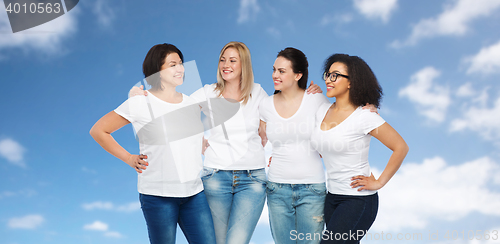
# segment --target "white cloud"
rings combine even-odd
[[[15,229],[34,229],[40,226],[46,220],[40,215],[26,215],[28,216],[13,218],[9,219],[8,224],[9,227]]]
[[[269,34],[273,37],[276,38],[280,38],[281,36],[281,32],[277,29],[273,27],[268,27],[266,30],[268,34]]]
[[[445,119],[446,111],[451,102],[449,88],[444,86],[439,85],[434,80],[440,76],[440,72],[432,67],[425,67],[411,76],[409,85],[403,88],[399,92],[399,97],[406,97],[415,105],[419,113],[427,118],[436,122],[441,122]]]
[[[476,93],[470,82],[468,82],[459,87],[456,93],[457,96],[460,97],[470,97],[475,95]]]
[[[480,158],[472,161],[457,165],[448,165],[443,158],[438,157],[423,160],[423,163],[404,163],[399,171],[384,188],[379,191],[380,199],[380,206],[377,218],[372,229],[379,231],[399,231],[406,228],[425,229],[432,222],[437,220],[444,221],[456,221],[463,218],[472,213],[500,217],[500,192],[490,189],[499,189],[500,181],[495,179],[500,175],[500,165],[487,157]],[[374,169],[374,175],[379,175],[378,171]]]
[[[478,73],[483,74],[487,74],[500,73],[500,41],[497,43],[487,47],[482,48],[477,54],[471,57],[464,58],[464,63],[470,63],[470,66],[467,71],[468,74]]]
[[[27,197],[31,197],[36,195],[37,193],[37,192],[31,189],[24,189],[15,192],[9,191],[5,191],[0,193],[0,199],[8,197],[22,196]]]
[[[5,158],[11,163],[18,166],[25,168],[26,166],[25,162],[23,160],[26,149],[21,145],[17,142],[9,138],[5,138],[7,139],[2,139],[0,142],[0,156],[4,157]]]
[[[257,2],[257,0],[241,0],[240,3],[239,16],[237,22],[241,24],[242,23],[248,22],[249,20],[254,19],[259,12],[260,12],[260,8]]]
[[[325,15],[321,20],[320,24],[323,26],[328,25],[332,23],[337,24],[342,24],[352,22],[353,18],[353,16],[352,15],[348,13],[344,13],[340,14],[336,13],[337,14],[329,15]]]
[[[100,221],[94,221],[94,222],[90,224],[84,225],[83,229],[88,230],[105,231],[109,230],[108,229],[108,224],[104,223]]]
[[[82,204],[82,207],[86,210],[111,210],[121,212],[131,212],[135,211],[140,210],[140,203],[136,201],[137,202],[132,202],[127,204],[121,205],[116,205],[111,202],[107,202],[97,201],[95,202]]]
[[[82,205],[82,207],[86,210],[92,210],[96,209],[105,210],[110,210],[114,208],[113,203],[109,202],[105,202],[97,201],[98,202],[87,203]]]
[[[0,50],[5,49],[18,48],[24,50],[35,50],[47,54],[59,54],[63,48],[61,48],[62,42],[77,31],[77,22],[78,8],[75,8],[69,12],[53,20],[46,23],[24,31],[15,33],[11,33],[12,31],[8,17],[5,8],[4,4],[0,4],[0,32],[2,36],[0,39]]]
[[[430,38],[438,36],[461,36],[467,33],[470,23],[477,18],[489,16],[492,12],[500,8],[500,1],[496,0],[483,0],[479,3],[475,0],[456,0],[451,3],[444,6],[444,11],[438,16],[433,18],[423,19],[414,26],[412,32],[406,41],[401,42],[399,41],[392,42],[392,47],[398,48],[405,46],[411,46],[416,44],[421,40],[425,38]]]
[[[121,233],[113,231],[108,231],[110,232],[106,232],[104,235],[108,237],[119,238],[123,238],[123,235]]]
[[[354,7],[362,14],[369,19],[378,19],[382,20],[382,22],[386,23],[390,20],[390,16],[396,9],[398,0],[354,0]]]
[[[467,108],[462,114],[462,118],[455,119],[451,121],[450,131],[453,132],[468,130],[476,132],[484,138],[484,139],[489,140],[497,141],[500,137],[500,97],[498,97],[491,108],[486,106],[487,103],[483,101],[482,105],[474,105]]]
[[[101,0],[96,0],[92,5],[92,12],[97,16],[97,20],[101,27],[107,28],[111,27],[112,23],[116,17],[115,11],[109,5],[109,1]]]

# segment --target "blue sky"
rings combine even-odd
[[[70,12],[55,20],[29,30],[12,34],[4,8],[0,6],[0,79],[2,88],[0,130],[0,242],[9,244],[40,243],[147,243],[147,231],[138,200],[135,171],[103,150],[87,133],[94,122],[124,101],[130,88],[142,79],[142,61],[150,47],[159,43],[173,43],[182,50],[186,61],[195,60],[203,84],[215,82],[219,50],[229,41],[242,41],[250,48],[256,82],[261,84],[270,95],[273,91],[272,65],[278,52],[289,45],[301,50],[308,56],[310,78],[326,90],[320,75],[323,61],[334,52],[361,56],[373,69],[385,91],[380,114],[408,141],[410,151],[401,169],[380,192],[380,210],[366,243],[500,243],[500,117],[500,0],[399,1],[395,0],[312,1],[266,1],[252,0],[230,1],[119,1],[83,0]],[[376,175],[381,173],[391,153],[374,138],[370,152],[370,161]],[[252,243],[272,243],[265,209],[252,239]],[[130,152],[139,152],[130,125],[112,135]],[[400,237],[416,236],[416,240],[394,240]],[[179,243],[186,243],[179,232]]]

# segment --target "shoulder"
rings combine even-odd
[[[356,113],[358,114],[358,117],[365,119],[377,119],[382,117],[378,114],[374,112],[371,112],[370,109],[363,109],[361,106],[356,109]]]
[[[304,96],[306,96],[306,100],[315,105],[318,106],[325,103],[331,104],[330,103],[326,97],[321,93],[311,94],[307,94],[307,91]]]
[[[316,112],[316,116],[315,116],[318,120],[322,121],[325,116],[331,105],[332,104],[328,104],[324,103],[325,104],[321,104]]]
[[[268,107],[269,106],[272,101],[273,103],[274,95],[271,96],[269,96],[262,98],[262,99],[259,104],[259,106],[266,107]]]

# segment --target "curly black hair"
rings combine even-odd
[[[328,73],[332,64],[336,62],[343,63],[347,68],[350,84],[349,99],[352,104],[356,106],[363,106],[369,103],[379,108],[383,94],[382,88],[372,70],[364,60],[357,56],[352,56],[345,54],[334,54],[327,58],[324,64],[324,73]]]

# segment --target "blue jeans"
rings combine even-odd
[[[324,237],[328,236],[328,240],[324,240],[320,243],[341,243],[345,244],[350,243],[359,243],[361,239],[371,226],[375,220],[378,210],[378,193],[365,196],[354,196],[333,194],[327,193],[325,204],[325,214],[326,228]]]
[[[267,201],[269,212],[269,217],[273,239],[277,244],[300,243],[320,243],[321,239],[321,233],[324,229],[324,217],[323,219],[325,198],[327,192],[325,183],[313,184],[287,184],[268,182],[267,187]]]
[[[213,218],[213,222],[215,229],[217,244],[244,244],[249,243],[258,221],[262,212],[265,200],[266,174],[264,169],[250,170],[220,170],[204,167],[202,178],[207,198]]]
[[[176,239],[177,222],[189,243],[198,243],[202,244],[207,243],[215,244],[215,235],[213,227],[213,222],[204,191],[189,197],[165,197],[141,194],[139,196],[142,209],[147,225],[150,242],[152,244],[174,244]]]

